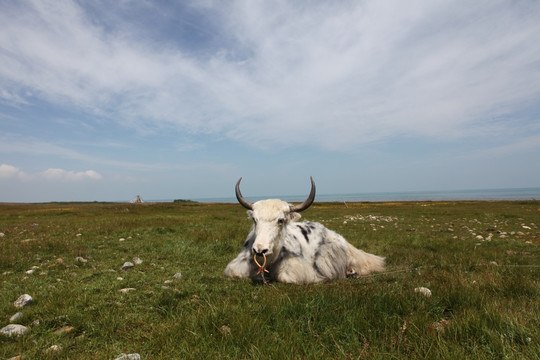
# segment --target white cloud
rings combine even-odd
[[[88,170],[83,172],[79,172],[64,170],[62,169],[52,168],[38,174],[38,178],[39,177],[49,180],[75,181],[78,181],[86,179],[101,180],[102,176],[97,172],[92,170]]]
[[[22,137],[11,134],[5,136],[0,136],[0,153],[8,154],[12,154],[16,153],[33,156],[50,156],[59,157],[65,159],[72,159],[90,163],[98,164],[100,166],[108,166],[127,169],[138,170],[154,170],[162,168],[157,164],[149,164],[138,162],[116,160],[110,157],[103,157],[90,155],[64,146],[45,141],[38,140],[32,137]],[[116,148],[126,146],[118,143],[93,143],[99,147],[109,147]]]
[[[0,179],[18,179],[26,181],[40,181],[44,180],[51,181],[61,181],[70,182],[88,180],[100,180],[103,178],[101,174],[93,170],[82,171],[78,172],[56,168],[51,168],[42,172],[34,173],[27,173],[14,166],[6,164],[0,164]]]
[[[21,173],[19,169],[13,166],[5,164],[1,164],[0,167],[0,179],[5,179],[17,177]]]
[[[522,128],[526,134],[530,125],[516,113],[532,106],[540,94],[540,3],[533,1],[514,2],[424,1],[323,2],[306,6],[301,2],[205,2],[198,11],[212,11],[212,21],[223,41],[222,47],[207,49],[205,57],[198,57],[187,48],[173,47],[169,41],[162,45],[151,38],[140,37],[141,29],[135,31],[127,21],[112,25],[97,22],[75,2],[66,0],[3,4],[0,9],[0,22],[3,28],[0,34],[0,82],[3,100],[20,104],[31,99],[25,93],[61,106],[74,106],[143,131],[165,127],[196,133],[220,134],[256,146],[268,147],[307,144],[336,150],[400,135],[440,138],[467,137],[492,132],[502,136],[509,129]],[[509,118],[501,124],[492,120]]]

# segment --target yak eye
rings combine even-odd
[[[283,218],[279,218],[278,220],[278,224],[281,225],[283,225],[285,223],[285,219]]]

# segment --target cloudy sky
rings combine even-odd
[[[457,0],[309,1],[138,1],[6,0],[0,6],[0,202],[131,200],[139,193],[143,199],[185,199],[234,196],[234,183],[242,175],[244,196],[308,194],[310,174],[314,177],[320,194],[342,193],[540,187],[540,2],[535,0],[481,1]]]

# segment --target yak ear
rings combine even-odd
[[[301,214],[297,212],[290,212],[288,215],[288,220],[292,222],[295,221],[299,220],[301,218]]]

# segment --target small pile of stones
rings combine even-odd
[[[18,312],[10,318],[10,324],[0,329],[0,334],[10,337],[17,336],[21,336],[26,334],[31,330],[28,327],[14,323],[23,317],[22,312]],[[13,304],[15,308],[21,309],[32,304],[34,299],[28,294],[22,294]]]

